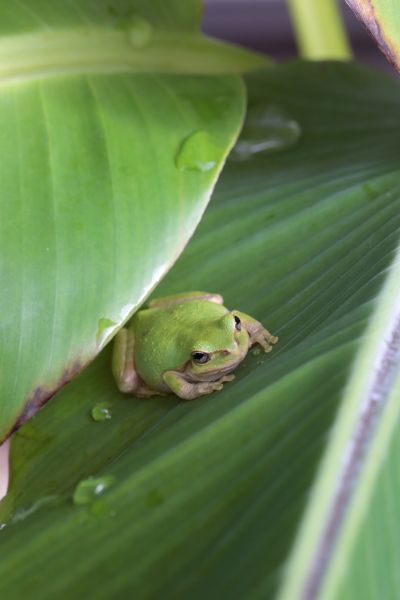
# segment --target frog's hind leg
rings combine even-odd
[[[118,388],[121,392],[131,394],[141,398],[147,398],[156,395],[164,395],[159,392],[150,388],[144,383],[135,369],[134,358],[134,344],[135,342],[133,330],[126,328],[122,328],[116,336],[114,343],[112,366],[112,371]]]
[[[134,356],[134,333],[127,328],[122,328],[115,337],[113,352],[112,367],[112,371],[118,388],[121,392],[128,393],[135,393],[141,382],[135,368],[133,356]]]

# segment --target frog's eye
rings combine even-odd
[[[236,330],[241,331],[241,321],[239,317],[235,315],[234,318],[235,322],[235,326]]]
[[[202,364],[203,364],[207,363],[210,359],[210,355],[204,352],[198,351],[194,351],[191,355],[193,360],[197,363]]]

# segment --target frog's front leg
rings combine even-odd
[[[204,300],[212,302],[218,304],[223,304],[223,298],[220,294],[216,294],[205,292],[198,291],[196,292],[189,292],[158,298],[151,300],[148,304],[148,308],[163,308],[168,307],[173,305],[196,300]]]
[[[130,393],[136,396],[143,398],[161,394],[160,392],[150,389],[140,378],[135,368],[134,361],[134,334],[132,330],[128,328],[122,328],[117,334],[115,338],[113,351],[112,364],[112,371],[119,390],[124,393]]]
[[[163,377],[164,381],[171,390],[174,393],[184,400],[191,400],[203,395],[207,395],[217,390],[222,390],[224,382],[231,381],[236,377],[232,374],[226,375],[215,381],[193,382],[187,380],[182,373],[170,370],[164,373]]]
[[[262,346],[265,352],[269,352],[272,350],[272,346],[278,342],[278,337],[271,334],[268,330],[264,328],[262,324],[253,318],[246,314],[236,310],[232,313],[239,317],[242,325],[249,335],[250,339],[250,347],[257,343]]]

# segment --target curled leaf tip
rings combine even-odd
[[[400,48],[396,48],[396,44],[392,40],[389,35],[387,24],[379,19],[376,9],[376,4],[371,0],[346,0],[346,2],[358,19],[362,21],[367,29],[368,33],[371,35],[378,46],[389,62],[392,63],[395,68],[400,71]]]

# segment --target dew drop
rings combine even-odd
[[[85,505],[92,504],[102,494],[114,484],[115,478],[111,476],[105,476],[96,478],[92,477],[81,481],[76,487],[73,496],[73,501],[75,505]]]
[[[146,506],[150,508],[154,508],[160,505],[164,502],[164,498],[162,494],[157,490],[151,490],[147,495],[145,501]]]
[[[22,508],[16,511],[16,512],[12,518],[11,522],[14,523],[21,521],[28,517],[46,505],[51,504],[58,500],[58,496],[54,495],[47,495],[49,496],[44,496],[38,499],[30,505]]]
[[[127,26],[128,39],[132,46],[136,48],[142,48],[146,46],[150,42],[152,35],[153,30],[151,24],[147,21],[139,17],[134,17],[129,20],[129,24]]]
[[[117,513],[114,509],[110,508],[107,502],[102,498],[90,504],[90,513],[97,517],[115,517]]]
[[[0,531],[4,529],[5,527],[6,529],[6,523],[0,523]]]
[[[267,107],[255,107],[250,110],[244,125],[241,135],[232,152],[232,158],[239,160],[245,160],[255,155],[267,153],[273,153],[286,150],[295,146],[300,138],[302,132],[299,123],[284,111],[278,107],[272,106]]]
[[[98,327],[96,337],[97,345],[102,348],[105,344],[112,336],[118,326],[116,322],[110,319],[106,318],[101,318],[98,322]]]
[[[107,402],[100,402],[93,407],[91,413],[92,417],[94,421],[99,422],[109,420],[112,418],[111,408],[111,404]]]
[[[221,151],[214,143],[209,133],[205,131],[196,131],[184,140],[175,158],[175,163],[177,168],[182,171],[188,170],[190,171],[207,172],[215,167],[221,155]]]
[[[376,199],[379,195],[370,184],[366,183],[367,184],[362,185],[362,189],[368,197],[371,201],[372,200]]]

